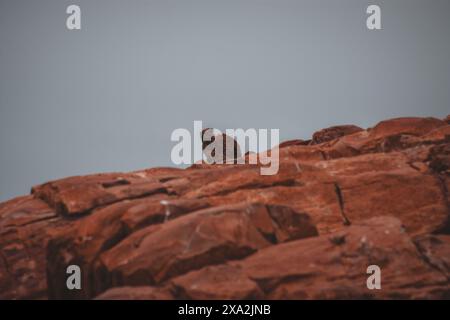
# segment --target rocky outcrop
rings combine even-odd
[[[59,216],[43,201],[32,196],[25,196],[0,204],[0,298],[5,299],[21,298],[26,299],[39,299],[47,297],[46,256],[46,247],[49,239],[53,238],[60,228],[70,227],[71,222]]]
[[[335,126],[323,129],[313,134],[311,144],[318,144],[336,139],[337,138],[354,133],[361,131],[363,131],[363,129],[357,126],[353,125],[343,125],[339,126]]]
[[[189,299],[255,298],[282,299],[329,299],[352,298],[434,298],[449,297],[448,279],[444,273],[422,258],[412,240],[404,231],[399,220],[391,217],[378,217],[361,222],[341,231],[318,237],[294,241],[263,249],[246,259],[230,262],[224,265],[209,267],[172,279],[169,284],[174,295]],[[378,265],[383,271],[382,290],[368,290],[366,283],[367,275],[364,271],[371,265]],[[225,283],[243,283],[239,291],[230,290]],[[445,264],[439,254],[435,265]],[[218,283],[213,279],[220,279]]]
[[[403,118],[387,120],[365,130],[355,126],[336,126],[316,132],[310,140],[292,140],[280,144],[279,173],[268,177],[260,174],[260,165],[196,164],[187,169],[155,168],[137,172],[101,174],[66,178],[33,187],[31,195],[18,198],[0,204],[0,298],[5,299],[239,299],[450,298],[450,127],[447,120],[429,118]],[[66,267],[75,264],[82,269],[82,290],[68,290]],[[368,265],[378,265],[382,271],[381,290],[369,290],[366,285]]]

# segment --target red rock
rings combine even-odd
[[[105,273],[111,275],[110,282],[112,286],[158,284],[174,276],[208,265],[220,263],[230,259],[239,259],[249,255],[262,248],[285,241],[317,235],[317,231],[310,221],[308,216],[280,206],[247,205],[243,204],[202,210],[159,225],[151,226],[134,233],[112,249],[102,254],[94,277],[101,279]],[[99,286],[98,291],[106,289]]]
[[[333,234],[285,243],[263,249],[247,258],[223,265],[208,267],[170,280],[182,298],[206,298],[223,299],[229,297],[261,298],[261,292],[266,299],[331,299],[400,298],[404,299],[417,298],[446,298],[450,292],[450,285],[447,278],[431,264],[422,259],[416,247],[409,237],[402,229],[400,221],[394,218],[378,217],[364,222]],[[381,268],[381,290],[369,290],[366,285],[367,275],[366,270],[368,266],[376,264]],[[212,279],[228,279],[239,279],[245,290],[238,286],[221,286],[216,286]],[[253,292],[253,296],[238,294],[243,291],[247,293]]]
[[[414,147],[426,142],[438,143],[442,141],[434,141],[435,137],[427,137],[427,135],[432,135],[435,130],[445,130],[446,122],[432,118],[398,118],[380,122],[374,128],[348,135],[325,144],[322,151],[326,159],[332,158],[349,157],[362,154],[371,153],[383,153],[402,150]],[[436,135],[439,140],[445,138],[445,132]]]
[[[450,235],[426,235],[419,238],[415,241],[420,253],[422,254],[426,262],[438,270],[450,280]]]
[[[450,174],[450,143],[446,143],[448,144],[443,144],[435,146],[431,148],[427,159],[429,167],[436,172]]]
[[[173,298],[169,291],[160,289],[156,289],[151,287],[116,287],[118,288],[113,288],[96,297],[96,300],[167,300]]]
[[[321,143],[333,140],[340,137],[358,132],[363,130],[363,129],[357,126],[353,125],[341,125],[339,126],[335,126],[323,129],[313,134],[313,135],[311,143],[312,145]]]
[[[234,170],[234,171],[222,176],[222,178],[214,180],[209,183],[205,183],[197,188],[185,194],[185,197],[190,198],[201,198],[216,195],[222,195],[242,189],[257,189],[281,185],[290,186],[296,185],[295,179],[298,172],[295,167],[281,167],[277,175],[272,175],[262,176],[258,167],[254,166],[254,167],[243,166],[238,170]]]
[[[346,219],[353,223],[380,215],[390,215],[402,219],[408,231],[413,235],[441,230],[448,219],[448,209],[440,180],[433,172],[428,172],[429,168],[426,163],[429,156],[430,147],[416,148],[413,153],[404,152],[378,153],[324,161],[297,161],[291,158],[285,159],[279,173],[279,182],[285,177],[294,179],[290,184],[279,184],[273,187],[253,188],[244,187],[239,183],[244,183],[250,175],[244,170],[229,175],[226,180],[206,184],[195,192],[204,190],[209,193],[210,202],[215,206],[244,200],[248,202],[274,203],[291,207],[300,212],[307,212],[317,226],[320,233],[327,233],[343,227]],[[222,194],[213,190],[225,190],[229,186],[234,186],[233,191]],[[408,201],[397,201],[406,194],[412,196]],[[260,183],[266,178],[259,178]],[[338,187],[340,191],[340,197],[337,192]]]
[[[431,118],[400,118],[381,122],[371,129],[348,126],[333,127],[317,132],[312,142],[297,140],[280,143],[279,173],[272,176],[260,176],[260,164],[226,165],[199,163],[186,169],[155,168],[128,173],[112,173],[67,178],[34,186],[32,195],[0,203],[0,299],[86,298],[115,299],[193,299],[402,298],[449,298],[450,172],[450,128],[448,121]],[[382,269],[382,291],[368,291],[365,285],[367,265],[379,264]],[[66,290],[66,267],[71,264],[79,265],[82,271],[82,290]]]
[[[285,147],[297,145],[308,145],[312,141],[308,140],[294,139],[296,140],[291,140],[280,143],[279,146],[280,149]]]
[[[444,121],[434,118],[417,118],[412,117],[408,118],[399,118],[387,120],[381,122],[377,124],[374,128],[370,130],[370,138],[377,139],[383,137],[401,134],[406,134],[416,136],[421,136],[426,134],[435,129],[447,125]]]
[[[60,298],[64,297],[81,298],[92,296],[95,285],[90,276],[94,263],[102,252],[111,248],[122,240],[129,234],[146,226],[159,223],[173,219],[183,214],[203,208],[208,205],[206,201],[198,200],[171,200],[164,195],[158,194],[151,197],[122,202],[94,211],[91,215],[76,222],[70,230],[64,230],[59,236],[54,238],[49,244],[47,259],[49,261],[48,272],[53,275],[49,280],[50,287],[49,294],[51,298]],[[85,269],[83,282],[85,285],[82,291],[66,291],[65,282],[66,276],[65,267],[71,264],[76,264]]]
[[[448,124],[450,124],[450,115],[447,115],[447,117],[443,120]]]
[[[449,213],[444,194],[442,190],[440,180],[432,173],[424,173],[417,169],[417,165],[414,165],[416,159],[402,153],[391,153],[382,158],[379,154],[372,154],[346,159],[342,161],[328,161],[326,171],[332,175],[341,190],[343,205],[343,212],[352,223],[375,216],[389,215],[401,219],[409,233],[416,234],[432,232],[440,229],[446,223]],[[398,201],[407,197],[408,201]]]
[[[249,299],[260,299],[264,298],[264,293],[255,281],[243,274],[240,269],[226,264],[221,266],[206,267],[198,271],[194,271],[180,277],[174,278],[171,282],[174,298],[181,299],[211,300],[220,299],[232,300]]]
[[[47,202],[61,215],[71,215],[84,214],[97,207],[107,205],[124,200],[148,196],[157,193],[167,193],[167,191],[159,181],[155,179],[143,178],[141,176],[132,174],[125,176],[122,174],[101,174],[82,177],[73,177],[48,183],[34,187],[32,191],[35,196]]]
[[[450,125],[440,127],[431,131],[424,135],[420,137],[421,142],[419,142],[432,144],[433,143],[450,142]]]
[[[0,207],[0,299],[44,299],[47,295],[46,261],[45,252],[47,243],[60,228],[70,223],[61,219],[43,201],[35,199],[31,196],[25,196],[3,203]]]

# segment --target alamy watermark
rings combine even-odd
[[[367,274],[371,275],[367,278],[366,285],[369,290],[373,290],[375,289],[380,290],[381,288],[381,268],[377,265],[369,265],[367,268]]]
[[[370,30],[380,30],[381,28],[381,8],[377,5],[371,5],[367,7],[366,13],[371,15],[367,16],[366,24],[367,28]]]
[[[68,275],[66,281],[66,286],[68,290],[81,290],[81,268],[77,265],[69,265],[66,269],[66,274]],[[377,265],[368,265],[366,272],[369,276],[366,281],[367,289],[372,290],[381,290],[381,268]]]
[[[81,290],[81,268],[77,265],[69,265],[66,269],[66,274],[68,274],[68,276],[66,280],[66,285],[67,289],[72,290]]]
[[[66,9],[66,14],[70,15],[66,18],[66,26],[68,30],[81,30],[81,10],[80,6],[71,4]],[[366,25],[369,30],[381,30],[381,11],[380,6],[376,5],[369,5],[366,10],[366,14],[370,15],[366,18]]]
[[[77,5],[69,5],[66,10],[66,13],[69,15],[66,20],[66,26],[68,30],[80,30],[81,28],[81,8]]]

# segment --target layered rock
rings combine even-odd
[[[280,299],[403,298],[436,298],[449,297],[450,291],[448,280],[448,258],[436,253],[440,250],[447,250],[442,243],[438,245],[436,250],[430,250],[429,255],[436,254],[436,260],[433,264],[422,257],[411,239],[405,232],[399,220],[391,217],[377,217],[362,222],[341,231],[317,237],[287,243],[263,249],[248,258],[223,265],[204,268],[173,279],[170,283],[174,296],[190,299],[255,298]],[[368,290],[366,282],[367,277],[366,270],[369,265],[378,265],[382,271],[382,290]],[[245,284],[239,288],[242,292],[230,290],[228,283],[234,281]],[[436,270],[435,265],[441,265],[443,270]],[[219,284],[213,279],[219,279]]]
[[[31,195],[0,203],[0,299],[80,298],[119,299],[242,299],[450,298],[450,128],[448,117],[444,120],[429,118],[401,118],[384,121],[366,130],[350,125],[332,127],[316,132],[310,140],[292,140],[280,144],[279,173],[272,176],[260,176],[260,165],[196,164],[187,169],[155,168],[137,172],[101,174],[66,178],[33,187]],[[82,290],[68,290],[66,267],[73,264],[80,266],[82,273]],[[382,290],[369,290],[366,285],[368,265],[378,265],[382,271]]]
[[[63,219],[43,201],[32,196],[25,196],[0,204],[0,298],[5,299],[23,298],[28,299],[42,299],[47,297],[46,256],[46,247],[49,240],[62,228],[69,227],[72,222]]]
[[[337,138],[354,133],[361,131],[363,131],[363,129],[357,126],[353,125],[342,125],[340,126],[335,126],[323,129],[313,134],[311,144],[319,144],[324,142],[331,141]]]

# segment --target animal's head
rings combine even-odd
[[[214,130],[213,128],[206,128],[201,131],[202,147],[203,150],[209,145],[213,142],[215,141]],[[207,131],[208,133],[208,139],[205,135]]]

